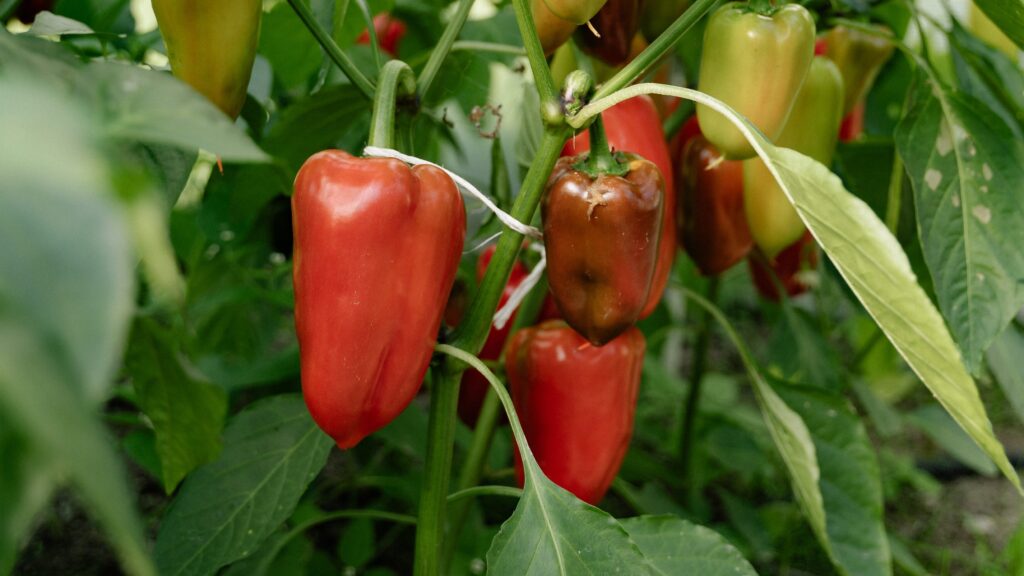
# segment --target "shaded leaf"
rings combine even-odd
[[[625,519],[620,522],[648,560],[655,566],[657,574],[672,575],[698,574],[702,576],[755,576],[756,572],[746,559],[724,538],[712,530],[672,516],[643,516],[635,518]]]

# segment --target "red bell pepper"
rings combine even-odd
[[[344,449],[356,445],[362,438],[388,424],[408,405],[418,391],[425,375],[460,259],[465,233],[465,215],[462,199],[451,178],[433,166],[410,167],[395,159],[359,159],[336,149],[312,155],[298,172],[293,198],[295,318],[300,349],[302,386],[306,403],[316,423]]]
[[[632,433],[646,340],[635,326],[601,348],[591,346],[580,335],[560,321],[551,321],[516,333],[509,344],[505,364],[514,404],[531,450],[545,475],[554,482],[588,503],[599,503],[617,474],[627,452]],[[522,460],[516,450],[515,466],[519,485],[523,484]]]
[[[790,297],[795,297],[807,291],[808,285],[801,280],[799,273],[806,270],[814,270],[817,266],[818,258],[813,237],[808,230],[799,240],[778,254],[770,269],[765,263],[766,258],[752,256],[748,258],[748,264],[754,284],[760,294],[765,298],[776,302],[781,299],[772,276],[773,272]]]
[[[658,112],[652,99],[647,96],[639,96],[627,100],[603,112],[602,117],[609,144],[613,149],[638,155],[652,162],[658,167],[665,182],[664,208],[661,237],[659,242],[657,261],[649,295],[640,317],[645,318],[655,310],[668,283],[677,248],[675,235],[669,232],[674,230],[677,206],[673,167]],[[562,152],[563,156],[575,155],[589,150],[588,131],[584,131],[567,142]]]
[[[374,29],[380,48],[393,57],[397,57],[399,43],[404,36],[407,30],[405,23],[393,17],[386,13],[377,14],[373,19]],[[356,40],[356,44],[370,44],[370,36],[368,30],[364,30]]]

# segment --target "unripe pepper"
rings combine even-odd
[[[531,0],[531,10],[536,30],[545,55],[551,55],[571,37],[577,26],[574,22],[559,17],[549,9],[544,0]]]
[[[632,433],[645,347],[644,337],[638,329],[632,327],[603,347],[593,347],[562,322],[552,321],[516,333],[509,344],[505,364],[512,397],[528,443],[541,469],[549,479],[588,503],[598,504],[615,478],[627,452]],[[519,485],[524,484],[521,459],[517,449],[515,463]]]
[[[827,166],[831,164],[842,116],[843,89],[842,78],[835,64],[827,58],[815,57],[806,81],[799,94],[793,112],[775,145],[798,151]],[[743,168],[745,213],[754,241],[769,258],[774,258],[781,250],[798,240],[805,230],[804,223],[762,160],[755,158],[744,162]]]
[[[262,0],[153,0],[152,4],[167,50],[172,72],[210,100],[232,119],[238,117],[244,103],[256,52],[262,6]]]
[[[743,206],[743,163],[739,161],[719,161],[721,154],[700,134],[686,142],[677,153],[677,163],[680,204],[678,223],[680,243],[696,264],[701,273],[707,276],[719,275],[746,257],[753,245]]]
[[[630,58],[634,41],[640,27],[640,14],[644,0],[609,0],[591,20],[591,24],[600,36],[595,35],[588,27],[581,27],[577,29],[575,37],[582,50],[609,65],[616,66],[626,63]]]
[[[584,24],[596,15],[602,8],[605,4],[607,0],[542,0],[550,12],[560,18],[571,22],[577,25]]]
[[[799,4],[787,4],[766,16],[753,12],[746,3],[732,2],[721,7],[710,17],[705,32],[698,89],[724,102],[748,119],[770,139],[778,137],[792,109],[797,94],[808,72],[814,49],[815,26],[810,13]],[[723,115],[699,103],[697,113],[704,136],[718,148],[727,159],[738,160],[753,157],[754,151],[741,132]]]
[[[673,165],[662,127],[660,117],[652,99],[647,96],[638,96],[622,102],[603,112],[601,116],[609,145],[615,150],[636,154],[652,162],[658,167],[665,184],[662,232],[658,245],[658,253],[655,271],[647,301],[639,318],[644,319],[655,310],[668,283],[677,250],[676,237],[674,233],[677,204]],[[563,156],[576,154],[590,150],[589,131],[584,131],[567,142],[562,152]]]
[[[458,413],[461,420],[469,426],[474,426],[489,388],[489,384],[485,377],[476,370],[468,370],[463,372],[458,405]],[[486,341],[478,356],[482,360],[499,360],[518,311],[512,314],[506,324],[500,329],[492,325]],[[509,279],[502,293],[498,306],[499,311],[505,305],[513,293],[529,274],[526,268],[518,259],[513,266]],[[477,280],[481,280],[497,248],[492,245],[482,252],[478,260],[476,272]],[[557,309],[549,295],[545,301],[539,317],[540,321],[557,318]]]
[[[638,320],[647,303],[657,260],[662,225],[665,184],[659,169],[651,162],[634,154],[609,154],[599,119],[591,128],[600,144],[592,146],[594,152],[559,159],[548,181],[542,211],[550,288],[560,312],[569,324],[594,345],[600,346],[610,341]]]
[[[312,155],[298,172],[293,198],[295,318],[300,351],[303,395],[314,421],[344,449],[356,445],[362,438],[388,424],[408,405],[418,391],[426,371],[460,259],[465,231],[465,215],[462,199],[451,178],[439,169],[428,165],[411,168],[395,159],[359,159],[336,149]]]
[[[857,104],[864,101],[880,70],[893,54],[894,46],[890,39],[845,26],[837,26],[824,35],[825,56],[835,62],[843,78],[845,91],[843,110],[844,117],[852,112]]]
[[[751,255],[748,259],[748,264],[752,279],[758,292],[765,298],[776,302],[781,299],[773,275],[777,278],[789,297],[794,297],[806,292],[808,286],[801,277],[804,272],[815,269],[818,262],[818,256],[814,244],[814,240],[810,232],[806,232],[797,242],[783,250],[770,265],[766,264],[763,256]]]

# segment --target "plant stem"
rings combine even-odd
[[[506,54],[516,56],[525,56],[526,52],[524,48],[517,46],[490,42],[465,40],[463,41],[456,41],[452,46],[451,51],[463,51],[486,52],[501,54]]]
[[[452,345],[472,354],[478,353],[482,347],[489,331],[493,315],[522,243],[523,235],[512,230],[505,230],[498,241],[495,253],[488,266],[479,288],[452,340]],[[567,129],[554,129],[546,131],[511,211],[512,216],[523,223],[531,221],[544,191],[548,176],[559,156],[567,135]],[[461,362],[451,361],[452,366],[462,370]]]
[[[424,478],[421,487],[415,544],[414,575],[419,576],[437,576],[440,572],[444,538],[447,497],[449,490],[460,379],[458,371],[449,371],[441,368],[433,370],[427,441],[427,447]]]
[[[310,10],[302,0],[287,0],[293,9],[327,54],[358,89],[369,99],[373,99],[375,91],[374,84],[362,74],[351,59],[343,52],[316,19]]]
[[[690,389],[681,416],[683,426],[680,444],[680,476],[685,482],[688,476],[692,460],[695,424],[697,410],[700,400],[702,381],[705,370],[711,332],[712,316],[707,310],[702,310],[689,381]],[[710,279],[707,290],[707,300],[713,304],[717,298],[719,283],[718,275]]]
[[[898,230],[902,196],[902,186],[904,171],[903,162],[898,150],[895,150],[892,171],[890,179],[885,219],[886,225],[890,232],[895,236]]]
[[[574,168],[582,171],[592,178],[597,178],[602,175],[610,174],[620,176],[624,176],[629,170],[627,165],[619,162],[611,150],[609,145],[601,116],[599,114],[589,128],[590,150],[585,159],[574,164]]]
[[[679,18],[632,61],[599,88],[594,96],[595,100],[605,97],[632,83],[643,75],[667,53],[703,15],[714,7],[721,0],[696,0]]]
[[[522,494],[522,489],[516,487],[495,485],[493,486],[476,486],[458,491],[448,496],[449,503],[458,502],[478,496],[484,495],[488,495],[519,498]],[[501,401],[498,401],[499,406]]]
[[[515,15],[540,99],[543,119],[547,124],[558,124],[561,120],[560,108],[557,91],[542,47],[535,26],[529,0],[513,0]],[[555,117],[555,111],[558,111],[558,118]]]
[[[416,91],[416,85],[411,69],[403,62],[399,60],[391,60],[385,64],[380,74],[378,86],[374,101],[369,140],[369,145],[384,148],[394,148],[395,118],[395,112],[398,98],[413,96]]]
[[[455,41],[463,27],[473,4],[473,0],[460,0],[458,7],[452,19],[448,24],[437,44],[432,51],[426,65],[420,73],[417,83],[420,89],[420,96],[425,99],[444,61],[450,52]]]

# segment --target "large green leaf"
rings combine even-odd
[[[998,384],[1020,421],[1024,424],[1024,334],[1016,323],[1012,323],[988,350],[987,355],[989,366]]]
[[[819,484],[826,514],[828,535],[839,571],[852,576],[892,575],[891,557],[883,519],[883,499],[879,466],[863,424],[842,396],[819,388],[776,385],[779,394],[802,418],[807,425],[814,443],[820,471]]]
[[[220,451],[220,434],[227,408],[226,393],[211,384],[198,380],[185,370],[171,335],[150,320],[140,320],[132,334],[127,361],[140,406],[153,425],[163,482],[165,490],[170,493],[187,474],[197,467],[214,459]]]
[[[1024,0],[973,0],[982,11],[1020,48],[1024,48]]]
[[[959,344],[969,368],[977,367],[985,350],[1024,303],[1024,290],[1019,280],[1024,277],[1024,200],[1024,145],[989,108],[965,94],[955,92],[919,73],[906,115],[896,130],[897,144],[913,184],[922,246],[941,308]]]
[[[756,572],[739,551],[720,535],[710,529],[689,522],[673,516],[645,516],[625,519],[620,522],[644,555],[655,567],[657,575],[740,576],[756,576]]]
[[[290,515],[309,484],[323,467],[333,442],[315,426],[301,398],[293,396],[276,396],[253,405],[232,419],[225,431],[223,452],[217,460],[202,467],[188,477],[164,519],[156,541],[155,556],[162,575],[211,574],[226,565],[254,553],[259,545]]]
[[[224,161],[255,162],[267,161],[267,156],[243,131],[209,101],[169,74],[156,73],[143,67],[110,61],[81,62],[54,43],[25,35],[15,36],[0,30],[0,72],[7,74],[23,74],[45,82],[54,90],[76,99],[91,111],[100,126],[98,134],[118,141],[141,142],[174,146],[188,150],[205,149],[220,156]]]

